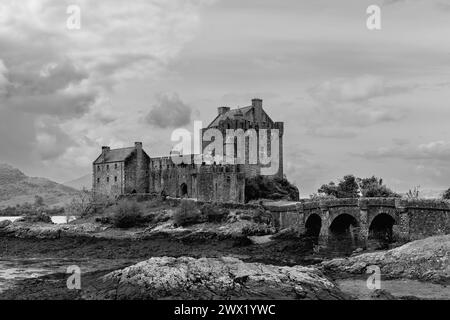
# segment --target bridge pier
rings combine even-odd
[[[393,236],[396,241],[405,242],[409,241],[410,239],[410,217],[407,209],[402,201],[396,199],[395,203],[396,211],[397,211],[398,219],[397,223],[393,226]]]
[[[319,250],[324,249],[328,247],[329,235],[329,229],[330,225],[329,220],[329,211],[328,207],[322,205],[320,208],[321,212],[320,217],[321,215],[321,227],[319,235],[318,246],[319,244]]]
[[[363,203],[360,200],[358,204],[360,209],[359,214],[359,227],[358,242],[358,246],[363,247],[361,248],[366,249],[369,235],[369,225],[368,210],[367,203]]]

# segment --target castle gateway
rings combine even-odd
[[[283,144],[284,122],[274,122],[263,109],[261,99],[253,99],[250,106],[234,109],[223,107],[218,108],[218,115],[206,128],[202,129],[202,151],[208,149],[209,142],[204,139],[210,131],[223,136],[223,161],[215,160],[217,155],[212,152],[213,160],[198,162],[198,155],[182,156],[187,161],[174,161],[172,156],[153,158],[148,156],[142,148],[142,143],[136,143],[135,147],[112,150],[103,146],[102,153],[93,164],[93,189],[95,194],[102,194],[113,198],[123,194],[138,193],[149,193],[164,194],[174,197],[195,198],[202,201],[212,201],[245,203],[245,180],[269,172],[272,177],[283,177]],[[275,170],[268,171],[267,167],[272,167],[276,164]],[[230,132],[238,133],[230,137]],[[273,163],[268,163],[266,159],[270,159]]]

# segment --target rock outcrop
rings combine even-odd
[[[443,236],[437,236],[411,242],[397,248],[391,250],[379,252],[367,253],[347,258],[334,259],[322,263],[322,267],[326,272],[346,274],[364,274],[368,266],[375,265],[381,268],[382,277],[393,278],[403,278],[414,279],[439,283],[450,283],[450,235]]]
[[[245,263],[238,259],[229,257],[217,258],[204,258],[198,259],[187,257],[174,258],[169,256],[150,259],[124,269],[112,272],[101,278],[101,282],[85,294],[85,299],[228,299],[342,299],[346,297],[338,288],[319,271],[315,268],[298,266],[290,267],[283,267],[253,263]]]

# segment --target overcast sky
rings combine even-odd
[[[0,161],[11,164],[34,176],[45,176],[61,183],[91,172],[91,164],[104,144],[113,148],[131,145],[136,141],[143,141],[145,150],[152,156],[167,155],[171,146],[170,136],[175,127],[191,128],[193,120],[202,120],[205,125],[216,115],[218,106],[247,106],[253,97],[261,97],[272,120],[285,122],[285,167],[288,178],[298,185],[303,197],[315,192],[320,185],[350,173],[360,176],[379,175],[394,190],[401,192],[418,185],[428,189],[450,188],[450,3],[446,0],[350,0],[346,1],[324,0],[307,1],[291,0],[193,0],[189,1],[163,0],[69,0],[0,0]],[[370,31],[366,28],[366,9],[371,3],[381,6],[382,30]],[[67,5],[76,4],[81,8],[81,30],[67,30]]]

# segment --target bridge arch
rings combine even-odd
[[[394,221],[396,225],[398,218],[395,212],[388,210],[383,210],[381,211],[375,213],[377,214],[369,214],[369,218],[368,225],[372,224],[372,223],[378,216],[383,215],[387,215],[391,217]]]
[[[338,215],[330,222],[329,227],[329,236],[328,240],[330,247],[335,251],[347,251],[351,252],[354,248],[358,246],[359,221],[351,214],[343,213]]]
[[[391,244],[394,240],[393,231],[393,226],[398,223],[395,218],[392,214],[382,212],[378,214],[371,219],[369,226],[369,231],[368,238],[369,242],[374,242],[379,246],[377,247],[386,248],[390,242]]]
[[[320,232],[322,227],[322,221],[321,216],[315,213],[311,213],[306,219],[305,224],[305,235],[310,239],[311,239],[314,244],[317,244],[319,239]]]

